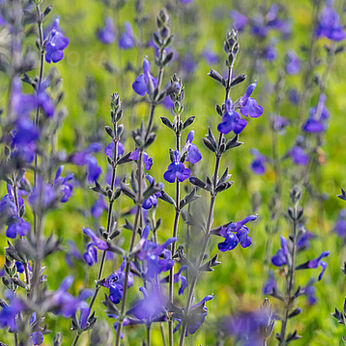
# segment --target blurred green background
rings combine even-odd
[[[233,220],[239,220],[252,213],[259,213],[258,222],[249,225],[253,245],[246,249],[239,248],[220,255],[221,264],[199,281],[196,292],[196,302],[208,294],[215,293],[215,299],[207,304],[209,313],[201,329],[185,341],[189,345],[215,345],[217,341],[214,329],[219,317],[229,315],[240,309],[245,310],[257,308],[263,301],[262,287],[267,277],[269,265],[265,264],[266,250],[269,236],[265,229],[271,224],[268,204],[274,192],[275,173],[269,166],[264,176],[255,176],[249,167],[252,159],[250,148],[256,148],[266,155],[271,156],[271,142],[269,115],[275,112],[295,121],[299,111],[287,99],[288,88],[295,88],[302,92],[305,86],[302,79],[306,65],[307,55],[301,48],[310,44],[312,25],[312,10],[310,1],[294,0],[282,3],[285,7],[284,15],[292,20],[292,33],[289,40],[282,40],[278,34],[277,59],[272,62],[263,62],[264,72],[255,70],[252,77],[259,82],[254,95],[264,109],[263,116],[250,122],[241,135],[242,146],[225,155],[220,171],[229,167],[235,185],[217,198],[214,222],[215,226]],[[58,150],[72,151],[75,143],[75,129],[79,134],[82,142],[101,134],[105,145],[107,140],[103,130],[104,124],[109,124],[110,94],[117,91],[125,102],[134,96],[131,85],[137,74],[133,71],[122,72],[130,61],[138,70],[144,53],[153,62],[153,50],[136,48],[121,52],[116,44],[104,45],[96,39],[96,30],[103,25],[104,16],[111,16],[118,29],[126,20],[134,24],[134,0],[130,0],[118,11],[113,11],[100,1],[61,0],[53,2],[52,16],[59,16],[61,26],[70,41],[63,60],[54,66],[45,65],[45,71],[56,67],[63,78],[64,103],[68,114],[60,132]],[[327,106],[331,115],[329,126],[322,149],[327,161],[321,166],[320,191],[330,195],[322,205],[309,198],[305,199],[306,228],[319,236],[312,241],[312,248],[299,255],[298,263],[316,257],[326,249],[332,253],[327,259],[328,268],[322,281],[316,284],[317,305],[309,306],[303,296],[298,301],[303,311],[301,315],[289,322],[289,331],[296,329],[302,337],[295,345],[342,345],[341,337],[345,331],[331,316],[335,306],[341,309],[346,291],[345,279],[340,269],[346,258],[343,240],[331,232],[340,210],[346,203],[336,198],[341,186],[346,186],[345,177],[346,164],[344,111],[346,107],[345,53],[335,56],[326,84]],[[164,84],[168,83],[171,75],[177,71],[179,58],[187,53],[192,54],[197,65],[195,71],[184,79],[185,89],[185,116],[196,115],[194,141],[202,151],[203,159],[198,165],[197,174],[202,177],[211,173],[214,158],[203,146],[202,138],[211,124],[215,134],[219,119],[214,106],[223,102],[224,90],[207,76],[209,65],[200,55],[207,44],[223,58],[212,67],[222,72],[224,68],[223,43],[226,31],[232,28],[232,20],[227,13],[235,8],[250,16],[270,5],[271,1],[212,1],[196,0],[189,4],[152,0],[144,2],[144,12],[148,19],[143,25],[143,35],[148,41],[155,28],[155,16],[164,5],[171,10],[172,31],[177,35],[173,46],[180,55],[164,75]],[[46,216],[45,233],[52,231],[66,240],[73,239],[81,251],[83,242],[82,226],[94,228],[99,224],[106,225],[105,212],[101,220],[94,220],[82,209],[89,209],[97,196],[91,191],[76,188],[71,202]],[[97,274],[98,264],[91,268],[79,263],[68,274],[63,252],[47,258],[48,288],[56,289],[67,274],[75,276],[74,294],[86,283],[91,288]],[[159,120],[159,116],[173,117],[168,110],[160,106],[156,113],[157,139],[149,151],[154,163],[151,173],[157,181],[163,181],[162,175],[169,163],[168,148],[174,146],[175,138]],[[294,48],[302,60],[303,71],[299,76],[285,76],[284,100],[279,109],[274,108],[275,92],[273,88],[278,71],[283,65],[285,52]],[[256,52],[254,48],[258,43],[248,30],[240,34],[240,51],[235,68],[236,72],[249,74]],[[147,104],[141,103],[133,107],[125,105],[124,122],[127,136],[142,119],[146,120],[148,109]],[[53,333],[45,338],[44,345],[51,345],[51,335],[58,331],[63,332],[63,345],[70,345],[73,337],[69,322],[50,314],[47,323]],[[174,209],[162,201],[156,214],[164,220],[158,234],[161,240],[166,240],[171,234],[174,215]],[[282,166],[283,176],[282,211],[286,210],[289,204],[289,191],[291,184],[292,160],[284,160]],[[293,125],[279,139],[280,156],[284,155],[294,144],[299,128]],[[145,327],[125,328],[124,345],[140,345]],[[95,99],[90,113],[83,106],[87,75],[94,79]],[[305,285],[311,276],[317,277],[317,270],[297,272],[297,284]],[[315,47],[322,62],[316,73],[323,73],[325,55],[322,45],[330,43],[320,39]],[[105,292],[101,292],[95,307],[97,316],[108,320],[111,326],[114,321],[106,317],[101,301]],[[236,100],[251,81],[247,81],[232,90],[231,99]],[[303,110],[303,119],[308,115],[308,108],[316,104],[319,95],[314,92]],[[156,325],[153,329],[153,345],[162,345],[159,329]],[[124,212],[132,205],[124,197],[117,206],[117,211]],[[280,234],[288,235],[290,225],[283,217],[280,226]],[[277,321],[269,345],[276,345],[275,334],[281,325]],[[273,238],[272,255],[279,246],[279,234]],[[80,345],[88,345],[89,336],[87,332],[80,338]],[[129,137],[124,144],[128,151],[133,149],[133,142]],[[102,152],[98,157],[99,164],[106,168],[106,162]],[[165,182],[165,189],[174,196],[174,186]],[[10,345],[10,339],[0,331],[0,339]],[[269,298],[275,310],[282,308],[275,300]],[[107,62],[113,66],[113,72],[107,71],[103,65]],[[253,201],[260,196],[261,204],[255,209]],[[179,233],[183,235],[186,227],[181,221]],[[105,273],[111,273],[112,264],[108,263]],[[231,339],[224,339],[224,345],[233,345]],[[216,241],[214,241],[211,254],[216,253]],[[152,62],[152,73],[157,74],[156,66]],[[335,6],[341,9],[341,1],[335,1]],[[272,268],[278,278],[278,268]],[[136,38],[140,33],[134,28]],[[133,291],[128,302],[135,296]],[[71,166],[66,169],[77,171]],[[6,83],[1,83],[4,91]],[[119,267],[120,259],[114,267]]]

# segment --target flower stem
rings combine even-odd
[[[199,277],[199,269],[203,261],[210,237],[210,231],[212,226],[216,195],[215,190],[217,183],[219,167],[220,167],[221,154],[217,151],[212,183],[213,184],[212,189],[208,214],[206,230],[203,241],[202,249],[198,260],[196,264],[196,268],[197,272],[192,276],[192,281],[189,287],[186,304],[184,309],[185,317],[182,323],[182,327],[180,337],[179,346],[183,346],[187,327],[187,319],[191,305],[192,301],[193,294],[195,286]],[[232,73],[233,69],[233,65],[231,65],[228,71],[228,75],[227,84],[225,88],[225,104],[229,96],[231,85]],[[220,132],[218,142],[218,148],[221,144],[223,139],[223,134]]]

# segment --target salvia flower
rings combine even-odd
[[[164,174],[163,176],[166,181],[170,183],[174,183],[176,179],[178,182],[182,182],[188,178],[189,178],[191,171],[187,168],[184,165],[180,160],[180,154],[178,150],[173,151],[173,160],[169,165],[167,170]]]
[[[248,22],[248,17],[243,14],[235,10],[233,10],[229,12],[229,15],[233,21],[233,27],[239,32],[243,31],[244,27],[246,26]]]
[[[104,250],[108,249],[108,245],[107,242],[101,239],[97,236],[95,234],[92,230],[88,228],[84,228],[83,231],[84,234],[90,238],[95,246],[100,250]]]
[[[25,306],[23,301],[19,298],[11,291],[7,290],[6,292],[5,290],[5,298],[7,299],[8,303],[3,304],[0,313],[0,326],[3,328],[9,328],[14,333],[17,329],[17,320],[18,314],[25,310]]]
[[[269,270],[269,273],[268,278],[263,287],[263,294],[268,295],[269,295],[277,291],[277,285],[275,280],[274,273],[272,270]]]
[[[255,82],[250,84],[246,91],[244,95],[240,100],[240,110],[241,114],[245,116],[249,116],[253,118],[257,118],[263,114],[263,108],[259,105],[255,99],[251,97],[252,94],[257,85],[257,84],[256,80]]]
[[[64,55],[63,50],[67,47],[69,43],[69,39],[59,30],[59,25],[60,21],[58,17],[54,21],[52,26],[48,35],[47,34],[46,51],[45,58],[47,63],[52,63],[50,62],[56,63],[62,60]]]
[[[335,224],[333,229],[336,234],[344,240],[344,243],[346,243],[346,209],[342,209],[339,213],[338,219]]]
[[[308,248],[310,245],[310,240],[316,237],[314,234],[306,230],[304,230],[300,235],[297,240],[297,242],[296,244],[298,249],[301,250]]]
[[[309,305],[314,305],[317,301],[316,294],[316,290],[314,286],[315,280],[313,279],[312,278],[304,288],[304,294],[307,298]]]
[[[106,146],[104,151],[105,155],[111,158],[113,158],[114,147],[115,147],[114,141],[112,141]],[[124,146],[121,142],[117,141],[117,156],[120,156],[124,154]]]
[[[187,266],[182,266],[179,270],[179,271],[174,274],[174,283],[176,283],[180,282],[181,284],[178,291],[178,295],[182,295],[183,294],[185,289],[188,285],[188,283],[186,277],[183,275],[182,274],[183,271],[187,270]]]
[[[91,266],[96,263],[97,263],[97,249],[94,243],[89,243],[87,246],[86,250],[83,254],[83,257],[86,263],[90,266]]]
[[[152,207],[156,207],[158,202],[158,198],[162,195],[161,191],[159,191],[153,194],[143,201],[142,207],[147,210],[151,209]],[[154,180],[150,175],[146,175],[146,178],[148,181],[150,185]],[[163,188],[163,184],[159,184],[161,185],[161,188]]]
[[[327,266],[326,262],[322,261],[322,258],[329,256],[330,252],[328,251],[323,251],[320,256],[312,260],[306,262],[296,267],[297,270],[304,269],[313,269],[319,267],[317,266],[321,266],[322,268],[322,270],[318,277],[318,281],[320,281],[322,278]]]
[[[250,215],[240,221],[231,223],[226,226],[222,227],[217,234],[225,238],[224,242],[219,243],[218,246],[219,251],[223,252],[232,250],[239,244],[244,248],[250,246],[252,242],[249,236],[249,228],[245,225],[249,222],[255,221],[258,217],[254,215]]]
[[[130,49],[134,47],[136,43],[135,40],[132,27],[130,23],[129,22],[125,22],[124,25],[124,31],[120,36],[118,44],[121,49],[126,49],[124,50]]]
[[[186,143],[184,147],[184,148],[187,152],[186,162],[187,161],[188,161],[192,164],[194,164],[198,162],[202,159],[202,156],[197,146],[193,143],[192,142],[194,138],[194,129],[190,131],[186,139]]]
[[[151,75],[150,70],[150,63],[145,57],[143,60],[143,73],[138,76],[134,82],[133,81],[132,87],[135,92],[141,96],[145,96],[145,93],[149,93],[148,86],[149,80],[150,78],[155,88],[157,85],[157,79]]]
[[[291,157],[293,162],[298,165],[305,165],[309,162],[309,158],[308,154],[306,154],[305,150],[299,145],[295,145],[289,152],[289,156]]]
[[[247,124],[246,120],[241,118],[241,117],[237,112],[232,109],[233,105],[233,104],[230,98],[226,102],[226,111],[222,118],[222,122],[218,125],[218,131],[224,134],[227,134],[232,131],[236,134],[237,134],[241,133]]]
[[[321,12],[319,18],[318,24],[316,30],[316,37],[325,37],[331,40],[336,41],[340,41],[346,38],[346,34],[343,27],[340,23],[339,16],[332,6],[332,1],[327,0],[326,5]]]
[[[212,300],[214,297],[214,295],[208,295],[205,297],[199,302],[191,307],[189,314],[186,318],[187,318],[187,323],[186,334],[184,335],[193,335],[201,326],[205,320],[206,317],[208,313],[208,308],[205,306],[206,302]],[[175,333],[179,328],[181,324],[181,320],[177,319],[178,323],[174,330]]]
[[[326,97],[324,94],[320,94],[319,101],[317,107],[315,107],[311,108],[309,112],[309,116],[305,123],[304,123],[302,128],[305,132],[312,133],[319,133],[325,131],[327,127],[327,121],[329,117],[329,112],[325,105]]]
[[[106,17],[104,21],[104,26],[97,31],[97,36],[100,41],[105,44],[110,44],[114,42],[116,38],[115,34],[115,30],[113,21],[111,17]]]
[[[44,336],[42,332],[40,331],[36,331],[31,334],[31,340],[33,345],[40,345],[42,344],[44,340]],[[35,324],[36,320],[36,314],[35,312],[31,315],[30,320],[30,325],[32,328]]]
[[[281,247],[272,258],[271,260],[273,265],[280,267],[286,264],[287,264],[287,258],[289,254],[287,246],[287,242],[285,238],[282,236],[280,236],[280,239]]]
[[[260,175],[264,174],[266,172],[266,168],[265,165],[268,160],[266,156],[262,154],[256,149],[251,149],[251,152],[254,156],[254,158],[251,163],[251,168],[254,173]]]
[[[149,157],[148,153],[144,152],[143,153],[143,158],[144,166],[146,170],[150,170],[152,166],[153,162],[153,159]],[[129,159],[136,161],[139,159],[140,150],[138,149],[137,149],[131,153],[129,157]]]
[[[48,209],[52,207],[57,200],[57,195],[55,190],[52,185],[44,183],[42,179],[39,176],[38,182],[36,186],[29,197],[28,200],[30,204],[36,211],[44,209]]]
[[[72,183],[71,182],[74,178],[73,174],[69,174],[64,177],[61,176],[64,166],[60,166],[57,170],[53,185],[55,189],[58,194],[60,193],[62,196],[60,200],[61,203],[66,203],[69,199],[72,193],[74,187]]]
[[[301,68],[301,63],[299,58],[294,50],[291,50],[286,53],[286,65],[285,67],[287,74],[291,75],[295,75],[299,73]]]
[[[274,131],[280,133],[278,134],[282,134],[284,133],[286,128],[288,125],[289,124],[287,119],[284,117],[277,114],[273,114],[270,118],[271,126],[273,130]]]
[[[107,204],[106,203],[103,195],[99,195],[98,199],[95,201],[91,208],[91,214],[94,218],[98,219],[107,208]]]
[[[8,220],[7,225],[6,236],[13,239],[16,238],[17,234],[20,236],[25,236],[30,230],[30,224],[22,219],[23,218],[16,216],[14,216]]]

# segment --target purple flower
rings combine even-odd
[[[38,210],[47,209],[53,206],[57,199],[57,197],[55,189],[49,184],[45,184],[42,180],[43,179],[39,178],[38,183],[32,192],[28,199],[28,200],[30,204],[36,211]]]
[[[96,236],[94,232],[90,229],[88,228],[84,228],[83,231],[84,234],[90,238],[95,246],[100,250],[104,250],[108,249],[108,245],[106,241],[103,240]]]
[[[286,72],[290,75],[294,75],[299,73],[301,68],[301,63],[299,58],[294,50],[291,50],[286,53]]]
[[[335,224],[333,229],[339,237],[343,238],[345,244],[346,242],[346,209],[342,209],[339,214],[338,219]]]
[[[268,160],[267,160],[266,156],[262,155],[257,149],[251,149],[251,152],[254,156],[254,158],[251,164],[251,168],[254,173],[260,175],[264,174],[266,170],[266,169],[265,165]]]
[[[8,304],[2,304],[0,314],[0,326],[3,328],[8,328],[13,332],[17,330],[17,318],[18,314],[25,310],[25,306],[22,300],[17,297],[12,291],[7,290],[6,292],[5,290],[5,297],[8,301]]]
[[[310,245],[310,240],[316,237],[314,234],[308,231],[304,230],[300,236],[298,237],[297,242],[297,247],[300,251],[301,250],[308,248]]]
[[[71,240],[70,240],[66,243],[68,243],[68,250],[65,255],[65,259],[68,266],[73,267],[73,259],[77,260],[81,260],[82,258],[82,256],[75,243]]]
[[[183,294],[185,289],[188,285],[188,284],[187,280],[185,276],[181,274],[183,271],[187,270],[187,266],[182,266],[177,273],[174,274],[174,283],[176,283],[181,282],[181,286],[180,286],[178,291],[178,295],[182,295]]]
[[[102,215],[103,211],[107,209],[107,205],[103,196],[104,195],[99,195],[99,197],[94,203],[91,208],[91,215],[95,218],[97,219]]]
[[[166,320],[166,300],[159,285],[157,284],[152,284],[149,291],[143,287],[138,288],[143,293],[144,298],[140,300],[129,310],[127,314],[132,315],[142,323],[149,325],[153,322],[158,321],[162,321]]]
[[[244,118],[243,120],[238,113],[232,109],[233,105],[233,104],[230,98],[226,102],[226,111],[222,118],[222,122],[218,125],[218,131],[224,134],[227,134],[232,131],[236,134],[240,134],[247,124],[247,122]]]
[[[187,321],[186,336],[190,334],[191,335],[195,333],[201,326],[205,320],[206,317],[208,313],[208,309],[205,305],[206,302],[212,300],[214,297],[214,295],[207,295],[207,296],[203,298],[200,302],[192,306],[191,307]],[[181,320],[177,318],[178,322],[178,323],[174,330],[175,333],[179,328],[181,324]]]
[[[223,227],[218,231],[217,235],[221,236],[225,238],[224,242],[219,243],[218,246],[219,251],[223,252],[232,250],[239,244],[244,248],[250,246],[252,242],[249,236],[249,230],[247,226],[244,226],[248,223],[256,220],[258,216],[250,215],[240,221],[230,223]]]
[[[328,119],[330,115],[328,110],[325,105],[326,97],[324,94],[320,94],[319,101],[317,107],[315,107],[311,108],[309,112],[309,116],[305,123],[304,123],[302,128],[305,132],[312,133],[319,133],[325,131],[327,125],[326,122]]]
[[[31,341],[33,345],[40,345],[43,343],[44,339],[43,333],[40,331],[36,331],[31,334]],[[35,326],[36,318],[36,314],[35,312],[31,315],[30,320],[30,326],[33,327]]]
[[[277,51],[275,45],[277,43],[273,42],[270,42],[265,46],[263,51],[262,54],[263,59],[269,61],[274,61],[277,57]]]
[[[143,201],[142,207],[147,210],[151,209],[152,207],[156,207],[157,205],[158,199],[161,195],[161,191],[159,191],[153,194]],[[152,184],[154,180],[150,175],[146,175],[147,181],[148,179],[149,184]],[[163,186],[161,183],[161,188],[163,188]]]
[[[233,27],[239,32],[243,31],[244,28],[248,22],[248,17],[235,10],[231,10],[233,11],[230,11],[229,16],[232,18],[233,22]]]
[[[277,291],[277,285],[275,280],[274,273],[272,270],[269,270],[269,273],[268,278],[264,285],[263,290],[263,294],[268,295],[269,295]]]
[[[318,277],[318,281],[320,281],[322,278],[327,266],[326,262],[322,261],[321,259],[325,257],[329,256],[330,252],[328,251],[323,251],[320,256],[312,260],[306,262],[296,267],[297,270],[304,269],[313,269],[319,267],[317,266],[321,266],[322,268],[322,270]]]
[[[135,40],[131,24],[129,22],[125,22],[124,25],[124,31],[120,36],[118,44],[121,49],[125,49],[126,50],[134,47],[136,43]]]
[[[302,165],[306,165],[309,161],[309,156],[307,155],[302,147],[298,145],[296,145],[290,150],[289,155],[291,156],[292,160],[295,164]]]
[[[286,264],[287,264],[287,257],[289,254],[288,250],[287,245],[286,239],[282,236],[280,236],[281,247],[272,258],[271,260],[273,265],[280,267]]]
[[[211,65],[216,64],[220,61],[220,56],[212,51],[209,47],[205,47],[203,51],[202,52],[202,56],[206,61],[207,63]]]
[[[250,97],[257,85],[257,84],[256,80],[255,82],[250,84],[245,93],[243,97],[241,97],[240,102],[240,110],[241,114],[245,116],[249,116],[253,118],[257,118],[263,114],[263,108],[259,105],[258,105],[256,100],[251,97]]]
[[[299,92],[295,89],[289,89],[288,92],[289,101],[293,103],[294,105],[298,105],[300,101],[300,96]]]
[[[135,92],[141,96],[145,96],[145,93],[149,93],[148,87],[149,79],[150,79],[154,87],[158,86],[157,85],[157,79],[151,75],[150,70],[150,63],[145,57],[143,60],[143,73],[138,76],[134,82],[133,81],[132,87]]]
[[[170,163],[166,172],[165,172],[163,176],[166,181],[170,183],[174,183],[177,178],[177,181],[182,182],[187,179],[190,175],[190,170],[184,166],[184,165],[180,160],[180,154],[178,150],[173,151],[173,162]]]
[[[35,143],[39,138],[39,131],[37,128],[29,118],[22,118],[16,122],[16,127],[14,133],[14,135],[12,141],[12,145],[20,147],[20,146],[24,146],[31,143]]]
[[[336,41],[340,41],[346,38],[346,34],[340,22],[339,16],[337,13],[332,7],[332,1],[327,1],[325,6],[321,12],[319,18],[318,24],[316,30],[316,37],[325,37],[331,40]]]
[[[197,67],[197,63],[192,54],[190,53],[188,53],[181,57],[180,62],[180,69],[183,76],[187,76],[188,75],[193,74],[193,73]]]
[[[113,158],[114,147],[115,147],[114,141],[111,141],[106,147],[104,151],[105,155],[111,158]],[[123,155],[124,151],[124,145],[120,142],[118,140],[117,145],[117,157]]]
[[[304,290],[304,295],[306,295],[308,300],[309,305],[314,305],[317,301],[316,294],[316,290],[314,286],[315,280],[313,279],[311,279],[305,287]]]
[[[146,280],[150,280],[154,278],[162,272],[168,271],[173,267],[174,263],[171,257],[170,251],[167,249],[170,245],[176,241],[176,238],[170,238],[165,242],[161,246],[155,243],[148,240],[147,239],[150,230],[148,224],[144,230],[140,241],[142,246],[140,250],[137,255],[138,259],[142,262],[143,270],[143,275]]]
[[[187,153],[186,161],[188,161],[192,164],[194,164],[200,161],[202,157],[202,156],[197,146],[194,144],[192,142],[194,138],[194,129],[190,131],[186,139],[186,143],[184,147],[188,154]]]
[[[104,25],[103,28],[99,29],[97,32],[97,36],[100,41],[105,44],[110,44],[114,42],[116,38],[115,33],[114,25],[113,21],[111,17],[106,17],[104,21]]]
[[[272,129],[280,134],[284,133],[285,128],[288,126],[288,121],[285,117],[275,114],[273,114],[270,118],[271,125]]]
[[[91,266],[96,263],[97,263],[97,249],[94,243],[90,243],[87,245],[86,252],[83,253],[83,257],[86,263],[90,266]]]
[[[57,193],[60,193],[62,196],[60,202],[62,203],[66,203],[69,199],[72,193],[74,187],[72,183],[71,184],[71,180],[73,180],[73,174],[66,175],[66,177],[62,177],[61,175],[64,168],[64,166],[60,166],[57,170],[53,185]]]
[[[63,50],[67,47],[69,43],[69,38],[65,37],[63,33],[59,31],[58,26],[59,28],[59,22],[61,21],[57,17],[54,21],[49,33],[47,37],[46,50],[45,58],[47,63],[52,63],[50,62],[56,63],[63,59],[63,54],[64,56]]]
[[[6,236],[13,239],[16,238],[17,234],[21,236],[25,236],[30,230],[30,224],[21,218],[17,216],[14,216],[8,220],[7,225]]]
[[[125,280],[125,275],[124,271],[125,267],[125,261],[123,261],[123,262],[118,270],[107,277],[104,284],[103,284],[109,291],[109,296],[110,300],[114,303],[117,304],[121,301],[123,293],[123,288]],[[128,278],[128,287],[131,287],[133,284],[133,276],[130,272]]]
[[[153,162],[153,159],[148,157],[150,156],[145,152],[143,152],[143,158],[144,166],[146,170],[150,170],[152,166]],[[129,157],[129,159],[136,161],[139,159],[140,150],[138,149],[137,149],[131,153]]]
[[[0,218],[1,222],[5,221],[6,223],[8,219],[17,215],[19,213],[18,212],[14,199],[11,194],[6,194],[0,201]]]

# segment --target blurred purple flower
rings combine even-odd
[[[125,22],[124,25],[124,31],[120,36],[118,44],[121,49],[126,49],[124,50],[130,49],[134,47],[136,43],[135,40],[132,27],[130,23],[129,22]]]
[[[290,75],[294,75],[299,73],[301,68],[301,62],[296,53],[294,50],[291,50],[286,53],[286,64],[285,69],[286,67],[286,72]]]
[[[309,161],[309,156],[307,155],[302,147],[298,145],[296,145],[290,150],[289,154],[295,164],[302,165],[306,165]]]
[[[306,295],[308,300],[309,305],[314,305],[317,301],[316,294],[316,290],[314,286],[315,280],[313,279],[312,278],[304,288],[304,295]]]
[[[326,97],[324,94],[321,94],[319,98],[318,105],[315,107],[311,108],[309,112],[309,116],[305,123],[303,124],[302,128],[305,132],[312,133],[319,133],[325,131],[327,126],[327,121],[330,115],[328,110],[325,105]]]
[[[97,30],[97,36],[100,41],[105,44],[110,44],[114,42],[116,38],[115,33],[114,25],[113,21],[111,17],[106,17],[104,21],[104,26],[101,28]]]
[[[30,224],[21,218],[17,216],[13,216],[8,220],[6,224],[7,224],[6,236],[13,239],[16,238],[17,234],[19,234],[19,236],[25,236],[30,230]]]
[[[299,92],[295,89],[289,89],[288,91],[288,95],[289,101],[295,105],[298,105],[300,101],[300,96]]]
[[[346,34],[343,27],[340,23],[339,14],[333,9],[332,5],[332,1],[326,0],[326,6],[322,10],[320,14],[316,30],[316,37],[325,37],[331,40],[336,41],[340,41],[346,38]]]
[[[235,10],[231,10],[233,11],[230,11],[229,16],[232,18],[233,22],[233,26],[238,32],[242,32],[244,28],[247,25],[248,21],[248,17]]]
[[[339,213],[338,219],[335,224],[333,230],[339,237],[343,238],[345,244],[346,242],[346,209],[342,209]]]
[[[152,166],[153,162],[153,159],[148,157],[150,156],[145,152],[143,152],[143,158],[144,166],[146,170],[150,170]],[[129,157],[129,159],[136,161],[139,159],[139,155],[140,151],[141,150],[137,149],[131,153]]]
[[[271,260],[273,265],[280,267],[286,264],[287,264],[287,257],[289,254],[288,250],[287,245],[286,239],[282,236],[280,236],[281,247],[272,258]]]
[[[271,269],[270,271],[269,269],[268,278],[263,287],[263,294],[268,295],[270,295],[277,291],[277,285],[275,280],[274,273]]]
[[[270,120],[272,129],[280,134],[284,133],[285,128],[288,126],[288,120],[284,117],[277,114],[273,114],[272,116],[271,114]]]
[[[268,160],[266,156],[262,154],[256,149],[251,149],[251,154],[254,155],[254,158],[252,162],[251,163],[251,168],[254,173],[260,175],[264,174],[266,172],[266,168],[265,165]]]
[[[104,152],[107,157],[113,158],[113,154],[114,148],[115,146],[114,141],[111,141],[105,148]],[[124,146],[119,140],[117,143],[117,155],[118,157],[123,155],[124,153]]]
[[[106,203],[103,195],[99,195],[98,199],[95,201],[91,208],[91,215],[95,218],[97,219],[102,215],[103,211],[107,209],[107,205]]]
[[[157,205],[158,199],[161,195],[162,194],[161,191],[159,191],[153,194],[143,201],[142,207],[147,210],[151,209],[152,207],[156,207]],[[152,184],[154,180],[150,175],[146,175],[147,181],[148,179],[149,184]],[[163,184],[161,184],[161,188],[163,188]]]
[[[53,185],[57,193],[58,194],[62,194],[62,196],[60,202],[62,203],[66,203],[69,199],[72,193],[74,187],[72,183],[71,182],[74,178],[73,174],[69,174],[64,177],[61,176],[64,166],[60,166],[57,170]]]

